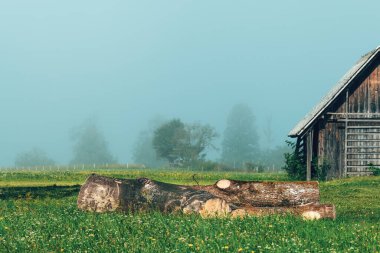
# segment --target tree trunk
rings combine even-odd
[[[261,216],[268,214],[279,214],[288,213],[305,217],[310,219],[319,218],[335,218],[335,208],[331,205],[319,205],[319,191],[317,182],[251,182],[228,180],[220,180],[213,185],[201,186],[187,186],[164,183],[145,178],[135,179],[118,179],[92,174],[81,188],[77,202],[79,209],[100,212],[119,210],[129,212],[156,210],[166,213],[180,212],[185,213],[197,213],[205,217],[231,215],[235,217],[247,215]],[[303,215],[308,212],[312,212],[307,215]]]

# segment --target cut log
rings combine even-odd
[[[266,206],[293,206],[311,203],[318,203],[320,198],[319,187],[318,182],[266,182],[244,181],[229,180],[223,179],[210,186],[200,186],[197,188],[207,191],[220,198],[224,199],[228,202],[237,204],[237,205]]]
[[[257,216],[262,216],[278,214],[288,214],[301,216],[303,219],[308,220],[331,219],[335,219],[336,215],[335,206],[330,204],[309,204],[305,205],[286,207],[283,206],[279,207],[250,207],[240,208],[232,211],[231,214],[232,217]]]
[[[250,181],[220,180],[213,185],[201,186],[189,186],[169,184],[151,180],[147,178],[133,179],[119,179],[101,176],[94,174],[89,177],[81,188],[79,194],[77,204],[79,209],[97,212],[103,212],[120,210],[126,212],[157,210],[166,213],[181,212],[186,214],[193,213],[199,214],[203,217],[208,217],[232,215],[234,217],[240,217],[246,215],[260,216],[270,214],[279,214],[288,213],[305,217],[324,218],[335,218],[335,208],[330,205],[320,205],[318,183],[314,182],[256,182]]]
[[[180,211],[187,213],[193,212],[198,213],[207,201],[216,197],[207,191],[195,189],[191,186],[184,186],[164,183],[155,181],[146,178],[134,179],[115,179],[94,174],[89,177],[81,188],[78,197],[77,204],[80,209],[98,212],[102,212],[118,210],[135,212],[135,211],[158,210],[165,213]]]
[[[223,217],[228,215],[232,212],[231,207],[225,200],[217,198],[213,198],[206,201],[202,208],[200,209],[199,213],[201,216],[205,218],[210,217]]]

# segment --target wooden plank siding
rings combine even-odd
[[[317,156],[319,166],[325,160],[332,166],[326,177],[330,178],[338,178],[346,176],[346,172],[350,175],[368,174],[368,163],[372,163],[380,166],[380,79],[380,57],[377,57],[367,68],[362,71],[347,89],[338,96],[318,119],[312,128],[315,138],[313,145],[313,156]],[[348,101],[345,95],[348,88]]]

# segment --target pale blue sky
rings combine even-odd
[[[380,44],[380,28],[379,1],[199,1],[181,0],[161,1],[116,1],[0,0],[0,111],[1,115],[0,148],[0,166],[12,165],[16,154],[34,147],[40,147],[60,163],[67,163],[71,157],[70,129],[89,117],[96,117],[108,141],[111,150],[121,162],[130,162],[133,143],[139,131],[147,127],[147,122],[158,114],[167,118],[178,117],[187,123],[196,121],[213,125],[222,135],[227,113],[234,104],[243,102],[251,106],[257,118],[258,127],[261,132],[267,118],[271,116],[275,133],[275,144],[282,144],[288,132],[321,98],[360,57]]]

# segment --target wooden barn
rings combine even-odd
[[[374,50],[363,56],[342,78],[320,102],[290,131],[289,136],[296,139],[296,151],[300,156],[305,164],[307,181],[315,174],[317,165],[328,164],[327,179],[338,178],[354,175],[367,175],[371,173],[369,165],[380,165],[380,46]]]

